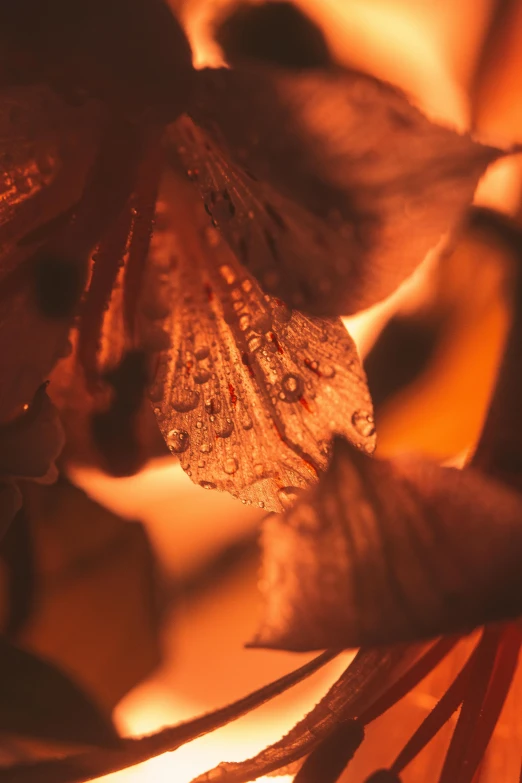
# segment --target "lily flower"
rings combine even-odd
[[[28,460],[39,446],[45,416],[56,444],[60,427],[38,391],[55,369],[56,402],[83,417],[81,440],[106,468],[122,475],[136,470],[146,456],[141,417],[148,395],[163,438],[191,478],[206,488],[226,490],[246,502],[286,515],[269,519],[264,532],[266,613],[256,644],[302,650],[332,648],[310,665],[218,712],[122,746],[0,771],[0,780],[78,781],[140,761],[230,720],[295,683],[343,648],[364,645],[352,665],[311,713],[282,740],[247,762],[220,765],[197,782],[242,783],[306,758],[295,780],[335,782],[363,740],[365,726],[387,711],[424,678],[455,644],[454,634],[520,615],[518,454],[519,326],[516,322],[490,415],[472,467],[459,473],[433,465],[374,459],[375,430],[371,400],[355,346],[337,316],[360,311],[390,294],[464,214],[482,171],[502,153],[428,121],[401,92],[371,77],[322,62],[245,60],[240,52],[235,69],[194,71],[185,34],[162,0],[91,0],[72,5],[64,0],[23,0],[0,9],[0,70],[4,192],[0,244],[0,444],[22,444]],[[404,767],[462,704],[440,783],[471,783],[513,678],[522,637],[516,623],[486,628],[472,655],[441,701],[388,768],[375,772],[369,780],[396,783]],[[1,462],[6,478],[41,476],[56,456],[56,447],[42,449],[44,468]],[[516,231],[481,214],[480,230],[495,231],[511,249],[521,241]],[[33,415],[37,423],[28,442],[21,440]],[[2,511],[10,517],[17,506],[11,494]]]
[[[371,404],[356,351],[336,315],[357,311],[389,295],[461,216],[485,167],[502,153],[428,121],[399,91],[370,77],[328,64],[282,69],[270,63],[247,62],[239,68],[194,71],[185,34],[162,0],[84,2],[72,8],[64,0],[24,1],[1,10],[3,108],[5,148],[0,297],[1,416],[4,421],[32,402],[35,392],[74,342],[75,370],[92,398],[92,433],[97,451],[118,451],[116,434],[128,433],[118,454],[101,454],[103,464],[117,473],[133,472],[144,458],[135,428],[141,397],[150,386],[156,416],[168,445],[199,484],[229,490],[242,499],[276,511],[327,467],[330,434],[337,431],[368,452],[374,448]],[[167,188],[166,215],[176,248],[149,249],[159,188]],[[124,402],[112,381],[129,368],[128,353],[142,358],[133,364],[134,399]],[[107,438],[102,424],[112,410],[115,438]]]

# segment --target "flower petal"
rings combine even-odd
[[[16,419],[10,423],[0,427],[0,476],[41,479],[47,474],[52,464],[59,454],[63,446],[63,433],[56,409],[48,398],[45,383],[39,389],[31,405]]]
[[[172,172],[166,195],[171,224],[156,233],[142,296],[141,333],[142,347],[156,348],[159,354],[151,394],[157,419],[171,451],[178,455],[182,466],[201,486],[226,490],[246,501],[270,509],[282,509],[327,466],[330,435],[338,431],[365,450],[373,451],[374,435],[371,402],[355,347],[340,320],[309,318],[287,308],[280,300],[265,297],[254,278],[244,269],[216,231],[207,225],[207,216],[192,186],[178,173]]]
[[[522,487],[522,411],[520,403],[522,396],[522,357],[520,348],[522,337],[522,229],[512,221],[489,210],[474,210],[471,219],[472,229],[484,242],[503,245],[513,262],[513,271],[511,289],[514,306],[514,315],[490,408],[484,426],[472,463],[477,468],[521,491]]]
[[[17,408],[29,402],[66,345],[71,313],[70,309],[58,317],[49,317],[49,294],[53,302],[76,270],[74,263],[57,266],[58,256],[46,251],[52,238],[60,235],[66,227],[79,200],[94,159],[100,130],[100,117],[96,105],[89,103],[79,107],[72,107],[43,85],[1,89],[0,100],[0,134],[2,153],[0,157],[0,181],[3,191],[0,203],[0,422],[9,419]],[[73,279],[76,305],[83,286],[81,270]],[[66,272],[67,282],[58,274]]]
[[[301,650],[335,646],[347,647],[395,642],[466,630],[485,623],[522,613],[522,576],[519,565],[522,548],[522,500],[519,495],[472,469],[459,471],[403,458],[392,462],[371,459],[340,439],[336,440],[331,467],[316,488],[298,502],[285,518],[271,518],[266,524],[264,538],[265,556],[264,577],[266,610],[263,624],[256,641],[256,645]]]
[[[185,118],[173,128],[173,140],[200,190],[213,220],[243,262],[253,272],[267,292],[316,315],[337,315],[360,311],[390,294],[455,224],[471,200],[476,183],[488,164],[502,153],[430,122],[397,90],[369,76],[339,69],[293,73],[269,67],[206,71],[198,73],[199,86],[190,113],[198,128],[194,128]]]
[[[118,746],[118,737],[109,717],[100,710],[73,681],[51,664],[13,645],[4,638],[0,638],[0,684],[2,695],[0,707],[0,727],[2,732],[13,733],[28,737],[66,742],[91,744],[111,747]]]

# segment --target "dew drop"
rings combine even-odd
[[[234,271],[229,265],[223,265],[219,267],[220,274],[228,285],[233,285],[236,281],[236,275]]]
[[[231,419],[225,419],[218,422],[214,424],[214,430],[216,437],[224,438],[228,438],[232,433],[234,429],[234,425]]]
[[[258,505],[260,508],[264,508],[265,506],[265,505],[264,501],[260,501],[259,500]]]
[[[210,490],[216,489],[216,484],[212,482],[208,481],[200,481],[200,486],[205,489]]]
[[[282,399],[286,402],[297,402],[302,397],[304,389],[304,384],[302,378],[297,375],[289,373],[284,376],[281,383],[283,396]]]
[[[361,411],[356,411],[352,416],[352,423],[356,431],[363,437],[371,437],[375,432],[374,416],[367,412]]]
[[[197,420],[196,424],[196,428],[199,429],[200,429],[204,426],[203,425],[201,420]]]
[[[200,399],[200,394],[194,390],[186,387],[179,388],[175,388],[172,393],[171,400],[172,407],[179,412],[188,412],[196,408]]]
[[[252,429],[253,425],[253,422],[251,418],[248,414],[246,414],[242,417],[241,422],[241,424],[244,430],[248,431],[248,430]]]
[[[210,349],[208,345],[201,345],[194,351],[194,355],[197,360],[199,361],[204,359],[208,357],[210,352]]]
[[[263,334],[269,332],[272,328],[273,323],[271,318],[268,313],[258,313],[252,320],[252,329],[259,334]]]
[[[198,384],[204,384],[208,382],[211,376],[210,370],[205,369],[198,369],[194,376],[194,382]]]
[[[178,429],[171,429],[167,435],[167,443],[170,449],[175,453],[183,453],[188,449],[190,442],[190,438],[188,432]]]
[[[204,404],[205,410],[209,415],[213,415],[217,414],[221,411],[222,405],[220,398],[216,396],[207,399]]]
[[[255,335],[248,339],[248,348],[252,353],[260,349],[265,342],[263,338],[259,336]]]
[[[237,459],[231,457],[226,459],[224,465],[224,472],[230,475],[235,473],[239,467]]]
[[[327,364],[323,364],[321,369],[322,375],[326,378],[332,378],[335,376],[336,372],[335,368],[333,365]]]
[[[302,491],[300,488],[292,486],[287,486],[279,489],[277,494],[280,501],[284,508],[287,509],[291,507],[295,503]]]
[[[205,453],[210,453],[212,450],[212,444],[210,443],[202,443],[200,447],[200,452]]]
[[[264,472],[264,466],[260,463],[256,463],[254,466],[254,472],[255,472],[257,476],[262,476]]]

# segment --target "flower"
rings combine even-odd
[[[65,0],[27,1],[0,11],[5,48],[2,76],[7,133],[13,152],[5,161],[5,213],[1,230],[0,331],[1,405],[11,433],[21,434],[28,418],[15,416],[20,406],[34,412],[33,395],[58,363],[55,399],[81,416],[79,441],[116,474],[135,471],[146,453],[141,421],[147,390],[166,443],[192,478],[208,489],[225,489],[248,503],[287,514],[266,524],[267,613],[257,643],[302,649],[366,645],[352,665],[315,709],[280,742],[241,765],[223,764],[198,780],[240,783],[306,757],[296,781],[335,780],[364,738],[364,727],[393,706],[455,646],[450,636],[429,646],[420,640],[519,615],[518,539],[519,495],[509,487],[519,439],[513,436],[514,348],[507,349],[506,367],[476,459],[477,469],[454,474],[439,468],[373,460],[375,430],[371,400],[355,347],[336,316],[368,307],[394,290],[467,207],[480,173],[501,153],[429,122],[400,93],[377,80],[324,63],[285,70],[272,63],[244,62],[240,51],[236,70],[193,71],[185,36],[163,2],[88,2],[71,11]],[[389,769],[376,772],[370,781],[396,781],[403,767],[463,704],[440,781],[472,781],[514,674],[521,638],[516,624],[486,629],[459,676]],[[288,686],[301,672],[205,719],[109,750],[18,771],[23,775],[62,775],[65,781],[119,767],[212,728]],[[456,521],[463,519],[472,546],[467,547]],[[504,226],[499,235],[510,244],[517,235]],[[498,457],[510,448],[507,467]],[[306,490],[326,470],[316,489]]]
[[[27,403],[74,340],[74,379],[81,385],[82,375],[90,398],[80,405],[92,420],[87,437],[105,467],[117,473],[133,472],[145,458],[138,419],[148,374],[157,419],[169,446],[198,483],[231,491],[247,502],[278,510],[327,466],[330,435],[335,430],[370,451],[373,447],[372,411],[362,371],[352,343],[339,321],[320,319],[366,307],[393,290],[459,216],[485,166],[501,153],[427,121],[399,92],[364,75],[327,68],[283,71],[272,65],[194,72],[183,31],[162,2],[84,3],[71,14],[63,0],[50,0],[41,19],[42,4],[27,2],[1,10],[6,57],[4,101],[11,152],[3,175],[10,184],[4,201],[1,357],[3,417]],[[169,237],[147,257],[159,188],[165,189]],[[135,394],[125,401],[116,379],[131,367]],[[275,296],[311,315],[291,312]],[[17,330],[17,351],[9,343]],[[205,214],[195,194],[203,195]]]

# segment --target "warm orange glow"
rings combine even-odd
[[[303,8],[321,22],[338,61],[369,71],[408,90],[427,111],[463,128],[470,122],[466,90],[492,5],[491,0],[441,0],[435,4],[404,0],[390,4],[385,0],[300,0]],[[123,734],[144,734],[224,704],[302,663],[302,656],[243,649],[242,644],[255,631],[257,606],[255,566],[245,566],[231,574],[211,592],[176,608],[165,629],[165,663],[158,673],[130,694],[118,707],[116,719]],[[94,497],[126,518],[139,518],[146,523],[161,564],[169,576],[182,577],[203,564],[219,547],[254,529],[263,515],[226,495],[197,488],[171,459],[152,463],[135,478],[114,480],[92,470],[74,469],[71,476]],[[470,446],[470,432],[478,431],[508,324],[506,311],[493,300],[472,324],[462,324],[461,341],[440,366],[434,363],[433,372],[389,411],[380,434],[383,453],[417,448],[443,460]],[[245,759],[282,736],[313,705],[346,665],[350,655],[345,655],[305,683],[261,709],[215,733],[134,768],[102,778],[108,783],[187,782],[221,761]],[[366,354],[391,314],[419,303],[431,285],[432,257],[388,301],[345,321],[362,355]],[[208,37],[208,19],[226,1],[190,0],[179,4],[194,48],[197,66],[220,64],[220,52]],[[499,165],[479,191],[478,201],[512,211],[520,199],[520,168],[510,161]],[[461,420],[461,429],[425,417],[433,401],[447,392],[457,375],[462,382],[459,396],[476,400]],[[417,694],[416,711],[409,708],[414,719],[434,705],[432,695]],[[477,341],[477,319],[482,321],[483,349],[480,356],[465,347]],[[476,391],[476,376],[482,372],[491,379]],[[289,783],[291,775],[263,779],[268,783]],[[444,441],[443,449],[434,444],[435,436]],[[492,285],[500,284],[492,271]]]

